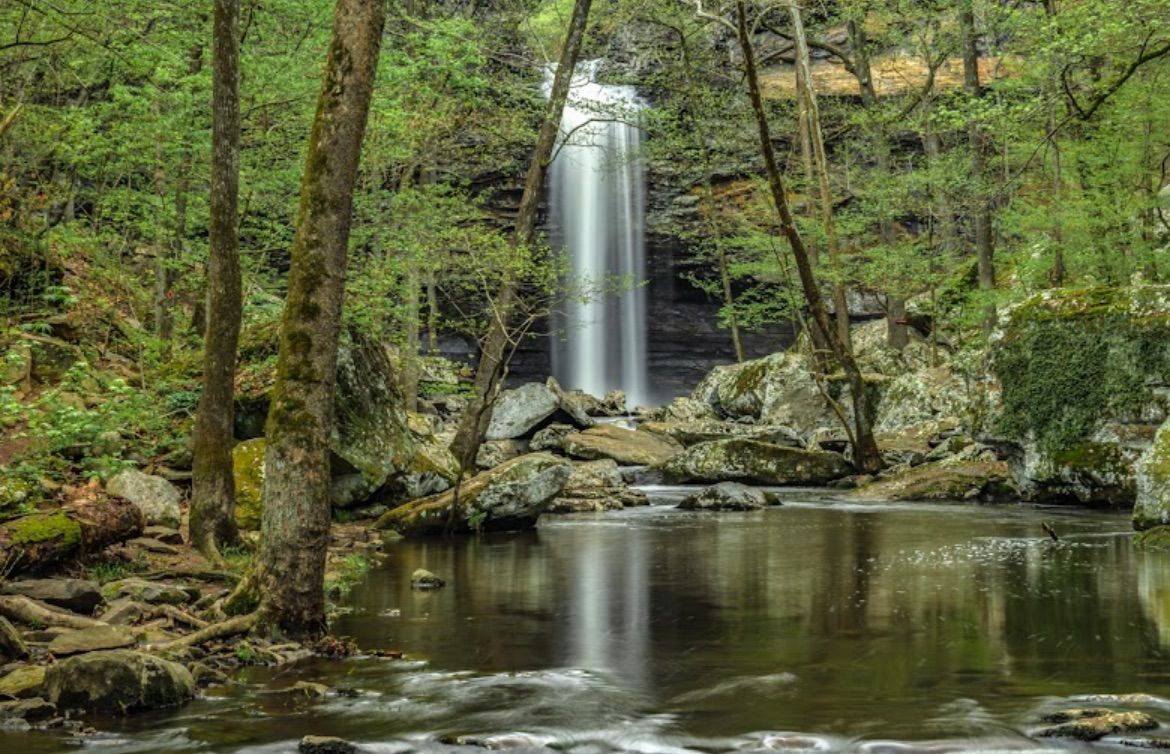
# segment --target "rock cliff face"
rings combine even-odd
[[[1039,294],[1004,313],[991,345],[993,387],[986,426],[989,432],[1009,441],[1013,476],[1025,497],[1041,502],[1073,502],[1124,507],[1133,506],[1137,492],[1136,461],[1152,444],[1155,433],[1170,409],[1170,286],[1144,286],[1140,287],[1067,290]]]

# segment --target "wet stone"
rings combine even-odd
[[[299,754],[355,754],[358,750],[357,746],[341,738],[309,735],[302,738],[298,746]]]
[[[430,590],[442,588],[445,584],[444,580],[428,570],[420,568],[414,571],[411,578],[411,588],[418,590]]]
[[[1064,710],[1044,716],[1043,722],[1056,724],[1036,732],[1039,737],[1071,738],[1084,741],[1095,741],[1110,735],[1151,730],[1158,727],[1158,722],[1152,717],[1144,712],[1128,710],[1112,710],[1100,708],[1085,708]]]

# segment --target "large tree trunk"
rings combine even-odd
[[[257,560],[262,629],[294,636],[313,636],[325,631],[324,574],[330,525],[330,466],[328,445],[332,423],[337,354],[353,194],[385,18],[385,0],[338,0],[323,82],[309,144],[289,276],[287,303],[282,321],[276,379],[267,424],[261,547]]]
[[[238,91],[239,69],[239,0],[214,0],[213,43],[213,159],[211,168],[210,247],[207,281],[208,312],[204,350],[204,381],[193,438],[193,484],[190,526],[192,544],[212,560],[219,559],[218,546],[235,542],[238,536],[234,515],[235,493],[232,465],[234,410],[234,381],[242,313],[242,294],[238,247],[238,206],[240,117]]]
[[[968,126],[968,136],[971,159],[972,178],[978,187],[974,194],[974,214],[975,248],[978,265],[978,280],[980,289],[988,293],[995,288],[995,280],[990,199],[983,184],[987,177],[986,163],[987,139],[977,118],[972,117]],[[975,22],[972,0],[964,0],[960,8],[959,19],[963,51],[964,88],[969,97],[976,98],[982,95],[982,88],[979,77]],[[990,330],[995,324],[995,304],[988,304],[984,315],[984,328]]]
[[[7,575],[38,572],[70,562],[81,556],[98,552],[106,547],[140,536],[145,526],[144,516],[138,507],[125,500],[96,493],[71,503],[52,513],[35,513],[0,524],[0,573]]]
[[[537,213],[547,170],[557,138],[575,67],[583,42],[592,0],[576,0],[567,35],[560,57],[546,111],[526,176],[525,184],[518,210],[512,240],[516,247],[528,246],[534,239]],[[514,281],[506,280],[490,315],[488,332],[483,343],[475,377],[475,396],[462,418],[451,447],[461,466],[461,476],[474,470],[476,456],[491,417],[492,405],[501,387],[510,340],[509,326],[517,294]]]
[[[851,351],[839,337],[826,308],[815,278],[807,250],[792,217],[770,133],[767,116],[760,89],[754,49],[748,27],[747,12],[744,0],[737,0],[737,37],[744,59],[750,99],[757,126],[770,192],[780,220],[781,228],[791,247],[801,284],[814,324],[830,347],[841,366],[849,383],[853,405],[854,425],[853,431],[855,464],[864,471],[880,470],[884,464],[873,434],[869,403],[861,373]]]

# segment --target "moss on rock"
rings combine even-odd
[[[81,525],[63,512],[49,514],[37,514],[24,517],[12,523],[9,529],[13,543],[22,545],[49,542],[57,542],[66,546],[81,544]]]
[[[782,485],[799,484],[822,484],[848,475],[852,469],[840,454],[807,450],[751,440],[730,439],[700,443],[674,456],[662,464],[661,468],[668,478],[678,481],[701,481],[710,482],[735,481]]]
[[[957,462],[944,460],[920,465],[871,483],[850,493],[853,499],[876,501],[957,501],[967,499],[990,501],[1012,501],[1018,496],[1010,482],[1007,465],[999,461],[969,461]]]
[[[261,522],[263,495],[265,451],[266,444],[262,437],[238,443],[234,448],[232,454],[236,496],[235,516],[238,527],[243,530],[259,530]]]

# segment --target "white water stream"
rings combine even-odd
[[[549,173],[550,226],[553,244],[568,251],[572,277],[580,285],[611,288],[605,295],[595,294],[586,301],[568,300],[553,345],[553,372],[562,385],[600,396],[617,387],[626,392],[630,408],[648,400],[645,291],[644,212],[645,191],[642,164],[638,157],[641,133],[632,122],[640,106],[634,87],[599,84],[595,81],[598,60],[579,64],[562,120],[562,141]],[[553,71],[546,78],[546,94],[551,90]],[[613,281],[621,281],[620,290],[612,291]]]

